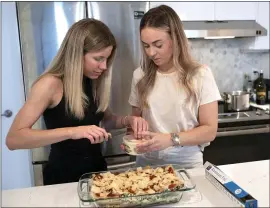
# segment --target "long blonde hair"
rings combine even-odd
[[[195,91],[194,87],[192,83],[192,78],[196,73],[197,70],[201,65],[192,59],[189,50],[189,46],[188,41],[185,34],[182,23],[179,17],[175,11],[167,5],[162,5],[151,9],[145,14],[141,20],[140,25],[140,33],[145,27],[157,28],[165,30],[170,36],[172,40],[173,50],[173,64],[178,72],[179,80],[179,84],[184,87],[187,94],[187,101],[193,98],[197,99],[197,95]],[[141,66],[144,73],[143,77],[137,84],[138,93],[140,98],[141,107],[148,107],[147,97],[154,86],[157,69],[157,67],[154,63],[146,54],[141,43],[143,57],[142,58]]]
[[[95,100],[97,102],[98,106],[97,112],[103,112],[107,109],[110,99],[110,95],[112,63],[116,52],[116,41],[110,30],[105,24],[98,20],[89,18],[87,19],[82,19],[71,26],[66,35],[56,55],[47,69],[34,83],[34,84],[43,77],[49,74],[57,77],[61,79],[63,83],[64,93],[66,101],[66,112],[71,114],[77,118],[80,119],[84,118],[84,109],[89,105],[89,101],[83,90],[83,79],[84,59],[84,55],[89,52],[95,52],[104,49],[109,46],[113,46],[112,52],[107,62],[108,70],[102,73],[100,77],[96,80],[92,80],[93,84],[92,89]]]

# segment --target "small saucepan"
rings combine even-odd
[[[224,92],[223,95],[224,102],[227,104],[230,104],[232,110],[235,111],[241,111],[248,110],[250,107],[249,100],[250,102],[250,94],[248,92],[244,91],[234,91],[230,92]]]

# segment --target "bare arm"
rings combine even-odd
[[[132,116],[141,117],[142,116],[142,112],[140,108],[133,106],[132,107]],[[133,132],[132,128],[128,128],[127,130],[127,134],[132,134]],[[138,136],[137,134],[136,138]],[[148,126],[147,127],[148,129]]]
[[[218,123],[218,108],[217,101],[210,103],[206,104],[199,107],[199,126],[185,132],[178,133],[180,137],[181,141],[181,146],[189,146],[198,145],[209,142],[214,140],[216,135]],[[149,132],[143,132],[143,135],[152,137],[152,139],[145,142],[137,145],[137,152],[148,152],[160,150],[164,149],[173,145],[170,134],[166,134]]]
[[[189,130],[185,132],[180,132],[179,135],[181,139],[181,145],[184,146],[198,145],[209,142],[213,141],[215,139],[218,126],[218,108],[217,101],[215,101],[210,103],[203,105],[199,107],[199,126],[193,129]]]
[[[104,113],[103,124],[106,130],[107,128],[107,130],[114,129],[124,128],[127,127],[125,126],[129,124],[127,122],[127,117],[123,116],[118,116],[114,114],[109,110],[111,109],[107,109]]]
[[[69,128],[62,128],[51,130],[36,130],[32,129],[32,127],[36,121],[40,118],[46,108],[52,105],[53,101],[53,97],[59,88],[61,81],[54,77],[50,76],[49,77],[45,77],[38,81],[33,87],[26,102],[16,116],[12,125],[8,133],[6,140],[7,147],[11,150],[18,149],[22,149],[35,148],[51,144],[65,140],[71,137],[71,132]]]
[[[141,138],[142,136],[137,132],[146,131],[148,130],[148,124],[144,119],[140,117],[141,113],[139,113],[139,110],[134,107],[132,109],[132,115],[130,116],[120,116],[113,114],[108,108],[105,112],[103,123],[104,126],[106,130],[118,128],[123,128],[127,127],[128,131],[127,133],[131,133],[133,131],[136,138]]]

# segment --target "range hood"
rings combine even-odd
[[[226,38],[243,37],[247,37],[266,36],[268,31],[254,20],[230,20],[228,21],[182,21],[184,26],[185,33],[188,39],[189,38],[195,38],[216,39]]]

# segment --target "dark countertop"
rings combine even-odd
[[[231,111],[228,104],[224,103],[224,101],[218,101],[218,113],[219,117],[218,120],[218,124],[219,128],[231,126],[240,126],[245,125],[243,126],[250,125],[269,124],[270,118],[269,111],[266,114],[266,111],[260,110],[252,106],[251,105],[248,111],[235,112]]]
[[[257,111],[246,111],[248,112],[231,113],[228,114],[235,115],[236,116],[231,117],[229,116],[226,118],[225,118],[221,116],[225,114],[219,114],[218,124],[219,123],[226,123],[247,121],[268,121],[269,124],[270,115],[267,114],[263,111],[261,111],[261,115],[257,115],[256,112]],[[227,114],[229,113],[225,113]],[[259,123],[261,122],[257,122]]]

